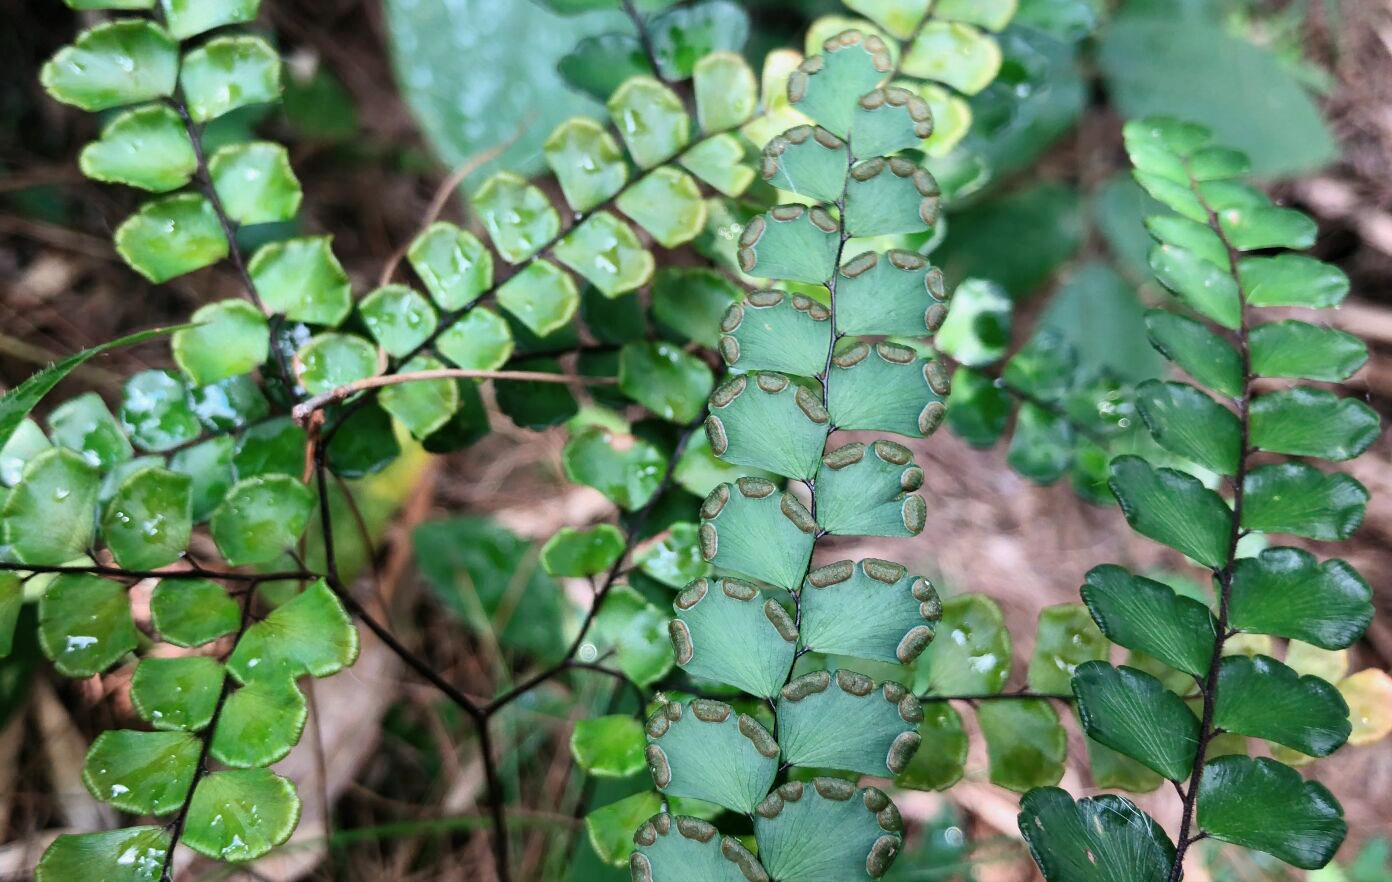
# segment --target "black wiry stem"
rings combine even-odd
[[[316,574],[304,571],[271,572],[255,574],[208,570],[190,562],[192,568],[185,570],[133,570],[101,565],[41,565],[0,561],[0,571],[6,571],[39,574],[86,574],[136,580],[151,579],[200,579],[256,583],[272,581],[297,581],[315,578]]]
[[[196,162],[195,176],[199,186],[208,200],[218,220],[227,243],[229,255],[241,279],[248,297],[257,308],[271,320],[271,347],[279,373],[287,389],[293,390],[295,386],[294,376],[276,337],[281,317],[267,308],[247,267],[243,253],[236,239],[236,226],[229,216],[213,182],[202,140],[202,129],[191,117],[182,90],[178,88],[168,101],[180,118],[192,146]]]
[[[177,814],[169,825],[170,841],[162,862],[160,882],[173,882],[173,862],[176,848],[186,826],[194,795],[201,780],[206,775],[212,745],[221,714],[232,691],[232,677],[225,674],[220,692],[207,725],[203,730],[200,752],[188,790]],[[251,608],[253,593],[249,591],[243,595],[239,625],[232,646],[239,642],[252,621]]]
[[[1236,337],[1242,368],[1242,388],[1233,400],[1240,426],[1240,444],[1238,464],[1233,481],[1233,506],[1227,556],[1223,567],[1213,570],[1218,587],[1218,610],[1216,634],[1207,674],[1199,683],[1203,698],[1200,734],[1188,783],[1183,792],[1181,823],[1175,856],[1166,882],[1179,882],[1183,875],[1183,861],[1189,847],[1204,837],[1204,833],[1191,834],[1208,748],[1218,731],[1213,724],[1218,697],[1219,674],[1225,641],[1234,633],[1229,627],[1229,603],[1238,543],[1243,535],[1241,524],[1244,503],[1245,483],[1249,467],[1250,441],[1250,418],[1249,407],[1253,376],[1248,336],[1247,293],[1237,268],[1240,255],[1221,225],[1215,211],[1208,205],[1191,173],[1190,188],[1207,213],[1209,226],[1222,242],[1227,253],[1230,274],[1236,283],[1240,312],[1239,326]]]

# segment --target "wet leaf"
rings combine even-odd
[[[1348,832],[1341,808],[1326,788],[1315,782],[1303,781],[1295,770],[1269,759],[1226,755],[1207,763],[1199,788],[1197,821],[1199,828],[1214,838],[1267,853],[1300,868],[1315,869],[1327,864]]]
[[[426,341],[435,332],[438,322],[435,310],[423,295],[406,285],[391,284],[375,290],[359,302],[358,310],[364,324],[377,342],[389,355],[400,358],[412,352]]]
[[[79,156],[79,166],[85,176],[104,182],[124,184],[155,192],[165,192],[179,189],[191,179],[197,164],[191,142],[180,119],[173,109],[164,104],[150,104],[130,110],[114,118],[104,127],[100,138],[88,144]]]
[[[1245,501],[1241,526],[1246,529],[1277,533],[1286,533],[1327,541],[1343,540],[1352,534],[1362,522],[1368,495],[1366,488],[1356,480],[1343,473],[1325,474],[1301,462],[1261,466],[1248,473],[1245,484]]]
[[[104,671],[138,646],[138,639],[125,589],[121,584],[90,575],[69,573],[57,576],[39,600],[39,638],[44,651],[59,672],[70,677],[89,677]]]
[[[578,766],[589,774],[601,777],[627,777],[640,771],[647,765],[644,756],[645,741],[642,724],[631,716],[610,715],[577,721],[570,737],[570,750]]]
[[[173,731],[165,732],[146,732],[127,730],[112,730],[99,735],[88,751],[82,770],[84,784],[94,797],[123,811],[139,815],[165,815],[179,810],[193,781],[202,743],[189,733]]]
[[[37,564],[63,564],[83,554],[91,544],[95,533],[95,512],[100,481],[98,471],[78,453],[60,448],[48,448],[38,453],[25,465],[20,482],[6,497],[0,511],[0,538],[16,561]]]
[[[249,36],[220,36],[212,39],[185,54],[180,66],[179,81],[191,118],[197,122],[208,122],[240,107],[277,101],[282,90],[280,58],[262,38]]]
[[[35,869],[36,882],[64,882],[75,879],[101,879],[105,882],[157,882],[163,869],[171,843],[171,833],[162,825],[124,828],[92,833],[59,835],[44,853]]]
[[[210,202],[203,196],[192,193],[180,193],[147,202],[116,229],[115,236],[116,249],[126,263],[151,282],[160,283],[215,263],[228,255],[227,240]]]
[[[205,305],[194,312],[191,319],[195,326],[175,332],[172,343],[174,359],[184,373],[200,386],[249,372],[267,360],[269,349],[269,334],[266,320],[253,305],[241,300],[224,300]]]
[[[270,142],[252,142],[221,147],[209,160],[209,172],[224,209],[231,219],[241,224],[255,224],[289,220],[295,216],[300,204],[302,195],[299,182],[292,169],[286,147]]]
[[[175,658],[144,658],[137,666],[131,682],[131,700],[140,716],[157,729],[199,731],[206,727],[212,719],[225,676],[223,666],[212,658],[201,656],[187,656]]]
[[[340,602],[321,578],[245,631],[227,662],[228,671],[239,681],[246,684],[267,679],[308,675],[324,677],[350,666],[357,658],[359,647],[358,633]]]
[[[213,733],[210,754],[218,761],[234,768],[252,768],[266,766],[283,759],[300,739],[308,714],[306,700],[291,678],[271,676],[253,681],[234,691],[227,697]]]
[[[1308,387],[1296,387],[1260,395],[1252,402],[1250,410],[1250,432],[1252,445],[1264,451],[1332,460],[1352,459],[1365,451],[1379,435],[1380,417],[1371,407],[1353,398],[1341,398],[1330,391]]]
[[[1002,690],[1009,675],[1011,655],[1011,639],[1005,628],[1000,608],[995,601],[982,595],[969,594],[948,598],[942,602],[942,620],[937,626],[937,636],[924,653],[920,665],[926,666],[931,694],[942,695],[994,694]]]
[[[285,240],[262,246],[253,256],[247,268],[262,299],[269,308],[293,320],[335,327],[347,316],[351,308],[351,290],[348,278],[332,250],[330,237],[321,236]]]
[[[959,714],[947,701],[932,701],[923,704],[924,721],[919,724],[920,747],[905,770],[894,779],[897,786],[922,790],[944,790],[961,780],[966,762],[969,743]]]
[[[188,544],[192,531],[191,480],[188,476],[159,467],[140,469],[124,480],[106,507],[101,524],[103,538],[120,566],[134,570],[150,570],[179,560]]]
[[[310,394],[325,393],[378,373],[377,348],[363,338],[354,334],[324,333],[310,338],[295,354],[299,365],[299,381]]]
[[[210,530],[219,550],[232,566],[272,561],[298,540],[306,527],[315,499],[314,493],[297,479],[281,474],[268,474],[242,480],[233,485],[222,503],[211,515]]]
[[[493,284],[493,261],[491,252],[473,235],[448,222],[435,222],[413,241],[407,253],[408,260],[437,305],[446,310],[461,309],[479,298]]]
[[[55,99],[88,111],[98,111],[171,95],[174,91],[179,65],[176,44],[168,32],[151,21],[131,18],[105,22],[80,33],[72,45],[63,47],[43,66],[40,77],[42,85]]]
[[[190,804],[187,821],[181,841],[199,854],[224,861],[238,862],[256,859],[288,839],[299,819],[300,805],[293,783],[264,769],[210,772],[198,782]]]

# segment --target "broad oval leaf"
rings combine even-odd
[[[1159,680],[1140,670],[1124,666],[1117,669],[1102,660],[1081,664],[1075,672],[1072,683],[1083,728],[1091,738],[1137,760],[1170,780],[1181,781],[1190,775],[1200,734],[1200,723],[1180,697],[1165,689]]]
[[[809,209],[801,205],[780,205],[750,220],[741,234],[739,241],[738,260],[742,271],[759,277],[822,284],[829,280],[835,268],[836,258],[840,250],[839,225],[824,209],[817,207]]]
[[[246,684],[268,678],[297,677],[305,675],[323,678],[353,664],[359,652],[358,632],[341,603],[321,578],[246,630],[227,661],[228,671],[240,682]]]
[[[477,300],[493,283],[493,254],[473,235],[448,222],[436,222],[413,240],[407,253],[408,260],[435,302],[443,309],[458,310]]]
[[[720,320],[721,335],[719,346],[723,359],[735,371],[772,371],[804,377],[816,377],[825,369],[832,342],[831,313],[827,308],[808,297],[772,290],[750,292],[744,301],[731,304]]]
[[[1302,675],[1268,656],[1230,655],[1220,665],[1214,725],[1233,733],[1263,738],[1313,756],[1327,756],[1346,742],[1350,734],[1349,709],[1337,689],[1321,677]]]
[[[66,573],[55,577],[39,600],[39,640],[44,651],[59,672],[70,677],[89,677],[104,671],[138,646],[138,635],[131,617],[130,605],[124,586],[119,583],[88,574]]]
[[[1066,735],[1052,706],[1045,700],[988,701],[977,707],[977,718],[986,741],[989,761],[989,778],[992,783],[1019,792],[1026,792],[1033,788],[1055,784],[1063,776],[1067,742]]]
[[[1303,869],[1317,869],[1328,863],[1347,834],[1342,808],[1322,784],[1302,780],[1298,772],[1271,759],[1226,756],[1211,761],[1205,766],[1197,801],[1197,821],[1200,829],[1216,839],[1265,852]]]
[[[872,345],[859,343],[834,355],[827,381],[827,406],[833,424],[839,429],[857,429],[889,432],[909,437],[924,437],[933,433],[942,422],[946,411],[945,399],[950,391],[950,378],[942,361],[922,361],[913,349],[887,342]]]
[[[98,111],[171,95],[174,91],[179,65],[176,43],[169,33],[152,21],[128,18],[103,23],[80,33],[72,45],[63,47],[44,65],[40,77],[42,85],[56,99],[88,111]]]
[[[1174,846],[1160,826],[1128,800],[1117,796],[1105,795],[1075,801],[1065,790],[1049,787],[1031,791],[1021,801],[1019,827],[1046,882],[1166,882],[1175,856]]]
[[[163,104],[150,104],[122,113],[105,126],[99,139],[88,144],[79,156],[79,167],[88,178],[111,183],[119,183],[155,192],[165,192],[178,189],[188,183],[197,167],[197,161],[188,135],[181,120],[172,108]]]
[[[228,862],[242,862],[260,857],[287,840],[298,822],[301,805],[292,782],[265,769],[214,771],[201,778],[195,787],[181,841],[196,852],[205,856]]]
[[[1235,415],[1199,390],[1189,384],[1151,380],[1140,385],[1136,391],[1136,405],[1152,435],[1161,446],[1212,471],[1228,475],[1236,473],[1242,450],[1242,427]]]
[[[296,479],[284,474],[267,474],[239,481],[228,492],[221,505],[211,514],[210,527],[215,542],[228,563],[236,566],[272,561],[297,541],[307,525],[315,497],[312,491]]]
[[[1270,452],[1335,460],[1352,459],[1365,451],[1379,435],[1380,417],[1371,407],[1353,398],[1342,398],[1327,390],[1304,387],[1297,387],[1261,395],[1250,406],[1250,442],[1259,449]]]
[[[180,810],[192,784],[202,747],[201,742],[190,733],[177,731],[151,732],[112,730],[100,734],[88,751],[82,770],[82,780],[92,795],[120,810],[140,815],[165,815]]]
[[[187,548],[192,530],[192,513],[191,480],[189,476],[158,467],[140,469],[124,480],[106,507],[102,520],[102,534],[115,559],[122,567],[133,570],[151,570],[179,559]]]
[[[180,66],[179,84],[187,104],[190,118],[204,124],[240,107],[279,100],[282,88],[280,58],[262,38],[250,36],[220,36],[212,39],[185,54]]]
[[[227,695],[211,737],[210,756],[232,768],[251,768],[267,766],[284,758],[299,740],[308,716],[307,701],[291,678],[270,676],[251,681]]]
[[[248,271],[262,299],[269,308],[293,320],[335,327],[347,316],[351,308],[351,291],[349,279],[332,250],[330,236],[319,236],[285,240],[262,246],[253,256],[248,265]]]
[[[1243,558],[1236,562],[1230,583],[1229,624],[1240,630],[1300,640],[1330,650],[1346,648],[1358,639],[1369,625],[1373,616],[1372,590],[1352,566],[1342,560],[1327,560],[1321,564],[1310,552],[1295,548],[1280,547],[1264,549],[1255,558]]]
[[[58,447],[41,450],[25,466],[18,485],[8,493],[0,510],[0,537],[14,560],[25,563],[57,565],[73,560],[85,552],[91,543],[95,532],[95,512],[100,484],[99,472],[79,453]]]
[[[182,371],[196,384],[201,386],[250,372],[266,361],[269,351],[269,333],[266,318],[251,304],[242,300],[225,300],[208,304],[195,311],[191,317],[194,327],[176,331],[172,341],[173,356]]]
[[[1220,568],[1227,559],[1232,529],[1232,513],[1219,495],[1205,488],[1199,480],[1185,473],[1166,468],[1155,469],[1139,457],[1128,455],[1112,460],[1110,485],[1129,524],[1139,533],[1178,550],[1207,567]]]
[[[117,251],[130,267],[152,282],[160,283],[215,263],[228,255],[228,242],[210,201],[202,195],[184,192],[147,202],[116,229],[114,237]]]

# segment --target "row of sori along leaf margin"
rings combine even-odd
[[[148,599],[151,626],[163,642],[205,654],[140,659],[131,688],[135,708],[153,730],[104,733],[90,750],[82,775],[95,796],[130,814],[171,818],[170,823],[58,838],[39,865],[40,879],[151,878],[168,872],[175,839],[205,855],[231,861],[251,860],[286,840],[298,821],[294,786],[266,769],[298,741],[307,715],[297,676],[333,674],[356,658],[356,633],[330,587],[319,580],[253,623],[253,591],[274,585],[266,568],[307,577],[287,554],[310,525],[317,494],[303,482],[306,434],[284,411],[287,393],[302,405],[385,369],[408,373],[446,366],[487,372],[508,362],[515,332],[544,337],[572,320],[581,299],[573,276],[540,254],[555,258],[608,298],[646,285],[656,262],[630,227],[602,206],[615,205],[664,248],[690,241],[706,224],[707,206],[689,171],[720,193],[737,196],[754,179],[736,130],[758,147],[777,126],[804,119],[782,100],[791,52],[772,58],[764,78],[775,90],[759,118],[756,78],[737,55],[710,55],[694,69],[695,116],[704,136],[692,143],[688,113],[672,89],[652,78],[631,79],[610,100],[611,115],[639,181],[607,128],[589,120],[569,120],[549,138],[545,155],[578,222],[563,233],[559,214],[537,186],[501,173],[481,185],[473,201],[489,243],[449,224],[432,225],[407,254],[430,299],[405,285],[386,284],[354,305],[348,279],[324,236],[263,245],[245,266],[250,299],[207,304],[172,339],[177,372],[148,370],[127,381],[116,415],[93,393],[54,408],[46,433],[25,414],[75,361],[6,397],[1,548],[9,567],[0,580],[6,654],[22,602],[37,598],[39,642],[61,672],[78,678],[100,673],[150,643],[132,617],[127,582],[184,558],[197,524],[204,524],[226,564],[259,568],[263,575],[213,581],[201,566],[162,575]],[[83,172],[96,179],[160,193],[116,229],[117,251],[137,272],[159,283],[234,256],[239,227],[293,220],[302,197],[284,147],[264,141],[230,144],[204,155],[203,127],[242,107],[275,100],[280,92],[281,61],[262,37],[230,31],[255,20],[257,2],[164,4],[150,18],[120,17],[85,30],[44,67],[41,81],[54,98],[90,111],[118,111],[79,158]],[[359,476],[383,468],[399,451],[392,418],[417,438],[448,448],[480,410],[473,384],[436,379],[379,390],[342,435],[357,442],[329,448],[329,463],[340,476]],[[618,370],[621,390],[666,419],[690,421],[713,382],[709,370],[671,344],[625,346]],[[917,95],[881,91],[882,111],[910,125],[906,146],[926,146],[928,109]],[[567,473],[603,487],[616,455],[606,434],[598,456],[568,450]],[[947,46],[926,44],[906,71],[950,77]],[[870,363],[900,368],[909,351],[881,345]],[[927,186],[895,162],[880,181]],[[645,484],[612,497],[624,508],[641,508]],[[154,3],[86,2],[81,8],[153,9]],[[901,254],[893,266],[925,278],[923,261]],[[902,458],[901,448],[883,443],[872,449],[878,463]],[[932,83],[908,83],[936,100],[957,100]],[[495,284],[494,261],[518,268]],[[116,566],[97,565],[99,543]],[[478,304],[490,296],[507,318]],[[275,385],[293,372],[295,392]],[[904,523],[921,525],[921,503]],[[572,447],[597,440],[582,430]],[[866,279],[880,272],[860,261]]]

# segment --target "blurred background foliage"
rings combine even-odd
[[[924,466],[953,478],[929,489],[968,500],[931,524],[917,561],[949,592],[971,589],[1000,599],[1011,631],[1029,637],[1041,607],[1074,599],[1082,571],[1126,541],[1120,517],[1075,499],[1102,501],[1097,478],[1107,455],[1144,443],[1125,390],[1162,369],[1144,338],[1142,311],[1161,297],[1146,266],[1148,199],[1126,174],[1120,120],[1164,112],[1211,126],[1218,140],[1249,153],[1263,182],[1322,221],[1316,255],[1346,269],[1359,296],[1346,310],[1375,351],[1360,387],[1383,412],[1392,396],[1386,353],[1392,334],[1386,292],[1392,277],[1392,124],[1385,118],[1392,95],[1392,11],[1370,0],[1023,0],[1000,40],[1003,62],[996,82],[967,99],[974,126],[957,146],[927,161],[944,188],[946,222],[917,244],[943,268],[957,303],[939,342],[960,363],[949,424],[963,442]],[[397,243],[409,239],[448,170],[501,145],[498,155],[468,176],[466,191],[497,167],[540,172],[542,140],[562,118],[600,111],[599,97],[647,64],[626,17],[582,0],[286,0],[264,4],[263,20],[289,62],[284,104],[233,112],[209,127],[208,149],[259,131],[287,143],[310,204],[296,221],[239,230],[244,248],[300,232],[330,232],[354,281],[372,279]],[[488,414],[496,432],[467,455],[420,468],[421,480],[387,488],[369,527],[386,537],[382,554],[357,558],[387,599],[402,589],[395,622],[438,667],[484,695],[555,656],[576,615],[565,585],[539,568],[541,542],[559,527],[602,517],[592,498],[565,492],[561,432],[526,434],[520,428],[595,417],[500,391]],[[11,387],[53,356],[173,317],[237,287],[230,273],[150,287],[112,260],[108,235],[136,197],[80,180],[74,158],[99,123],[44,101],[34,81],[39,63],[74,33],[76,15],[59,4],[0,0],[0,271],[0,386]],[[331,879],[472,879],[487,862],[487,844],[473,807],[481,772],[465,720],[425,689],[375,696],[322,684],[317,701],[345,706],[320,724],[329,789],[339,796],[328,862],[308,871]],[[622,880],[605,852],[652,809],[583,823],[586,811],[648,792],[645,776],[601,778],[572,775],[569,733],[576,719],[640,710],[610,682],[539,688],[499,717],[505,785],[517,804],[526,879]],[[37,649],[20,645],[0,666],[0,726],[51,733],[42,740],[0,733],[0,879],[21,865],[27,836],[56,817],[100,824],[102,811],[56,770],[81,766],[82,741],[106,725],[93,682],[61,687],[33,676]],[[984,756],[971,755],[967,785],[949,796],[917,794],[903,804],[914,823],[907,849],[889,879],[994,882],[1035,878],[1012,829],[1014,802],[985,782]],[[849,14],[838,0],[717,0],[676,6],[638,0],[644,11],[691,16],[657,55],[677,67],[717,47],[744,52],[757,71],[770,49],[797,47],[818,17]],[[1330,763],[1355,831],[1338,864],[1307,876],[1316,882],[1384,882],[1392,878],[1387,842],[1373,835],[1391,825],[1392,756],[1385,745]],[[1378,588],[1383,619],[1354,665],[1387,668],[1392,655],[1382,586],[1391,572],[1392,511],[1369,511],[1369,525],[1346,553]],[[637,644],[654,627],[639,600],[601,627],[594,655]],[[1205,855],[1212,880],[1287,880],[1307,875],[1212,850]],[[120,353],[74,376],[85,386],[112,392],[142,362]],[[695,496],[681,493],[657,523],[691,517]],[[1387,441],[1375,445],[1363,468],[1387,472]],[[337,737],[381,716],[379,732]],[[1387,482],[1360,476],[1385,501]],[[382,526],[404,497],[396,527]]]

